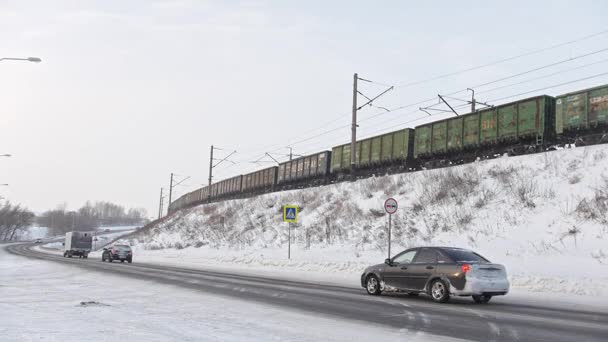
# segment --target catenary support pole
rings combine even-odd
[[[214,149],[213,145],[211,145],[210,152],[209,172],[208,185],[208,199],[210,199],[211,195],[212,176],[213,168],[213,155]]]
[[[357,92],[358,94],[357,87],[358,75],[356,72],[353,77],[353,97],[352,116],[351,139],[350,151],[351,155],[350,165],[351,173],[354,173],[356,165],[356,141],[357,119]]]
[[[170,207],[171,203],[172,197],[173,181],[174,175],[175,174],[171,173],[170,178],[170,185],[169,190],[168,205],[169,203],[168,207]]]
[[[160,219],[162,216],[162,207],[163,193],[163,189],[162,186],[160,190],[159,207],[158,218]]]

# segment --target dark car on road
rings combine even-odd
[[[114,245],[114,246],[103,249],[102,258],[102,262],[106,261],[111,262],[115,260],[119,260],[123,262],[127,261],[128,263],[132,263],[132,259],[133,255],[132,249],[127,245]]]
[[[403,291],[413,295],[422,294],[428,294],[433,301],[443,303],[448,301],[451,296],[472,296],[476,303],[488,303],[493,296],[508,294],[509,284],[505,267],[499,264],[494,264],[479,254],[466,249],[447,247],[422,247],[408,249],[385,261],[385,263],[368,267],[361,276],[361,284],[370,295],[378,295],[385,291]]]

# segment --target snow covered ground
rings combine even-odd
[[[286,340],[293,341],[376,341],[379,336],[388,341],[456,341],[451,339],[347,321],[340,321],[330,317],[210,295],[196,291],[168,285],[125,278],[44,261],[33,260],[11,255],[0,249],[0,309],[3,313],[0,326],[0,339],[4,342],[85,340],[90,341],[256,341]]]
[[[382,204],[387,197],[395,197],[399,202],[400,209],[393,217],[393,254],[410,246],[447,245],[474,249],[495,262],[505,264],[509,272],[514,293],[565,295],[572,298],[608,298],[608,145],[597,145],[517,157],[505,157],[454,167],[372,178],[353,183],[347,182],[321,187],[268,194],[254,198],[204,205],[183,211],[126,241],[135,246],[135,260],[207,268],[217,268],[256,272],[281,271],[283,275],[319,281],[339,282],[357,287],[361,270],[368,265],[382,262],[387,254],[387,216],[383,213]],[[293,230],[292,260],[287,260],[287,225],[281,222],[281,206],[285,204],[297,204],[301,207],[300,222]]]

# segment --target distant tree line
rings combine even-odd
[[[16,240],[20,238],[33,223],[35,218],[35,214],[27,209],[18,205],[14,205],[7,201],[0,205],[0,240],[7,241]]]
[[[67,211],[65,204],[59,205],[56,209],[47,211],[38,216],[36,220],[38,225],[49,228],[49,234],[55,235],[62,234],[69,231],[88,231],[98,227],[109,226],[132,225],[139,225],[147,222],[146,216],[147,216],[146,210],[142,208],[131,208],[127,210],[123,206],[108,202],[99,201],[94,203],[87,201],[84,206],[75,211]]]

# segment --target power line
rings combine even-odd
[[[490,100],[485,102],[494,102],[529,94],[540,91],[558,87],[599,77],[608,75],[608,71],[604,73],[598,74],[574,80],[557,84],[552,85],[516,94]],[[410,120],[369,132],[366,132],[366,135],[370,135],[385,131],[391,130],[397,127],[402,127],[407,124],[425,119],[429,117],[426,115],[419,118],[414,119]],[[469,104],[464,104],[455,107],[458,108],[467,107]],[[418,113],[420,111],[413,111],[406,114],[407,115]],[[444,114],[446,113],[439,113],[432,116],[437,115]]]
[[[476,66],[440,75],[426,79],[403,84],[395,86],[395,88],[404,88],[429,82],[453,76],[467,72],[480,69],[494,65],[514,60],[520,58],[536,54],[558,48],[564,46],[576,43],[582,41],[604,34],[608,33],[608,30],[604,30],[599,32],[576,39],[551,46],[531,51],[525,53],[495,61],[490,63],[483,64]]]
[[[485,90],[478,92],[478,94],[482,93],[486,93],[518,85],[538,80],[561,74],[567,72],[585,68],[591,66],[599,64],[608,62],[608,59],[604,59],[599,61],[598,61],[571,68],[565,69],[545,75],[533,78],[528,79],[515,83],[513,83]]]
[[[545,69],[604,52],[608,51],[608,47],[594,51],[537,67],[528,70],[494,80],[473,86],[472,88],[478,88],[492,84],[497,83],[541,70]],[[407,108],[417,106],[436,100],[436,96],[391,109],[383,109],[385,110],[361,119],[358,122],[363,122],[394,112]],[[327,134],[349,126],[351,125],[346,125],[327,130],[313,136],[301,139],[291,143],[290,145],[296,145]],[[566,45],[593,37],[598,35],[607,33],[607,30],[575,40],[559,44],[545,49],[546,50],[557,47]],[[265,147],[250,154],[244,154],[246,155],[261,154],[263,151],[279,145],[272,144]],[[445,94],[445,96],[455,95],[467,91],[466,89],[456,90]],[[322,127],[332,124],[342,119],[343,115],[325,123]],[[529,53],[504,59],[500,61],[505,61],[536,53],[534,51]],[[377,82],[366,80],[365,81],[385,86],[384,84]],[[274,149],[269,152],[276,152],[278,149]],[[492,65],[488,64],[476,68]],[[319,129],[317,128],[309,131],[311,132]],[[465,71],[460,71],[455,73],[462,73]],[[536,50],[538,52],[544,49]]]
[[[592,52],[580,55],[556,62],[555,62],[531,69],[498,79],[473,86],[472,88],[478,88],[527,74],[575,60],[597,54],[603,52],[608,51],[608,48],[604,48]],[[361,122],[365,121],[385,115],[392,112],[399,111],[399,110],[424,104],[428,102],[436,100],[436,97],[430,98],[413,103],[405,105],[386,111],[377,113],[362,119],[359,121]],[[447,93],[446,95],[449,96],[468,91],[465,89],[460,90]]]

